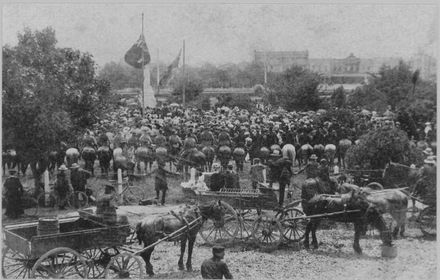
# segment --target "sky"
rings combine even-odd
[[[8,4],[3,6],[2,43],[13,45],[17,44],[17,34],[25,28],[40,29],[51,26],[55,29],[59,47],[70,47],[91,53],[100,67],[109,62],[122,60],[125,53],[138,38],[141,32],[141,13],[144,12],[144,32],[153,62],[158,58],[165,63],[171,62],[178,53],[184,39],[186,47],[186,63],[192,65],[200,65],[207,62],[217,65],[253,60],[253,50],[268,51],[296,51],[309,50],[309,58],[345,58],[351,53],[361,58],[380,57],[395,57],[408,58],[419,51],[436,54],[438,38],[438,8],[432,5],[407,5],[323,4],[317,5],[291,4],[143,4]]]

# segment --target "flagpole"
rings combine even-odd
[[[160,88],[160,83],[159,85],[160,80],[159,59],[159,49],[157,49],[157,94],[159,94]]]
[[[185,102],[186,96],[185,92],[186,82],[185,65],[185,40],[183,40],[183,68],[182,66],[183,72],[183,82],[182,101],[183,107],[185,107]]]
[[[145,102],[144,91],[144,78],[145,80],[144,73],[144,52],[142,49],[142,105],[141,116],[144,117]],[[144,38],[144,13],[142,13],[142,35]]]

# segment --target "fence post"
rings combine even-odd
[[[50,196],[49,192],[50,193],[51,192],[50,187],[49,173],[48,169],[46,169],[43,174],[44,187],[45,197],[45,206],[48,207]]]
[[[118,178],[117,182],[118,186],[119,202],[121,204],[123,203],[122,194],[123,189],[122,184],[122,170],[119,168],[117,171],[117,178]]]

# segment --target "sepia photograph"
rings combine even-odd
[[[2,207],[1,278],[108,279],[295,279],[308,280],[437,279],[436,201],[437,77],[439,10],[438,3],[336,3],[166,2],[32,2],[2,3],[2,90],[1,141]]]

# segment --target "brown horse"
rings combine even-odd
[[[362,254],[362,250],[359,243],[360,237],[365,230],[367,224],[371,224],[379,230],[383,244],[390,246],[391,244],[391,234],[387,229],[386,225],[377,208],[373,206],[362,196],[353,191],[351,193],[338,196],[331,196],[323,194],[316,195],[309,200],[302,202],[303,210],[307,216],[323,214],[324,217],[338,222],[348,223],[353,223],[355,231],[353,247],[356,253]],[[316,250],[318,247],[318,242],[316,236],[316,231],[322,218],[315,217],[311,219],[308,223],[306,228],[304,244],[307,249],[309,248],[309,234],[312,233],[312,244]],[[343,213],[330,216],[326,216],[326,214],[346,211],[355,210],[356,212]]]
[[[198,218],[200,220],[192,227],[185,232],[168,241],[180,241],[181,248],[181,252],[178,264],[180,270],[184,270],[183,259],[187,242],[188,244],[188,252],[186,265],[186,269],[191,272],[192,268],[192,253],[196,237],[204,221],[211,219],[218,221],[222,221],[224,218],[224,210],[220,201],[207,205],[195,207],[186,206],[180,211],[180,215],[167,214],[162,216],[148,216],[136,225],[136,234],[140,244],[144,243],[144,248],[164,237],[180,229]],[[154,246],[141,253],[141,256],[144,260],[146,264],[146,273],[151,276],[154,275],[152,264],[150,262],[150,258],[154,248]]]
[[[358,191],[360,195],[364,197],[367,201],[375,206],[379,210],[381,214],[389,213],[396,222],[396,226],[393,232],[393,237],[396,239],[400,229],[400,236],[403,237],[405,230],[406,216],[408,205],[408,200],[407,196],[402,191],[394,189],[381,190],[378,188],[375,189],[375,186],[380,186],[380,184],[372,182],[365,187],[361,188],[355,185],[345,183],[338,187],[338,191],[343,194],[344,193],[348,193],[354,191]]]

